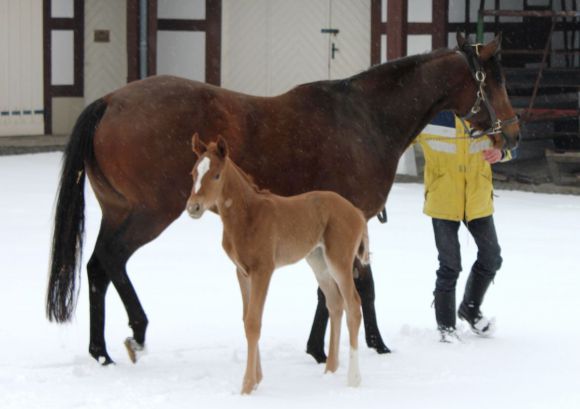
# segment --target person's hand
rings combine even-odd
[[[490,149],[486,149],[482,152],[484,159],[485,160],[491,164],[493,164],[501,160],[502,158],[502,151],[496,148],[492,148]]]

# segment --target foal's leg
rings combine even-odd
[[[258,343],[260,336],[263,310],[270,280],[273,272],[273,268],[268,269],[254,270],[249,273],[250,289],[246,314],[244,318],[244,324],[248,347],[246,372],[245,373],[241,393],[248,394],[252,392],[258,385],[258,369],[261,365],[259,356]]]
[[[350,345],[348,375],[348,386],[356,387],[360,385],[361,379],[358,358],[358,336],[362,317],[361,314],[361,301],[354,284],[350,276],[351,274],[349,267],[349,263],[345,263],[342,268],[335,269],[335,278],[340,291],[343,297],[346,309],[346,314]]]
[[[329,311],[331,323],[331,332],[329,344],[329,355],[326,361],[326,372],[332,372],[336,371],[339,362],[338,357],[338,350],[340,335],[340,330],[343,307],[343,301],[337,286],[328,271],[328,267],[324,258],[323,251],[319,246],[305,258],[315,274],[326,303],[325,310]],[[323,345],[319,346],[322,350]]]
[[[368,347],[373,348],[380,354],[391,352],[384,342],[378,328],[374,302],[375,298],[374,282],[370,265],[366,265],[359,270],[360,276],[353,280],[360,295],[361,299],[364,322],[366,341]],[[324,296],[319,289],[318,294],[318,302],[309,338],[307,342],[307,353],[311,354],[318,363],[325,362],[327,357],[324,354],[324,340],[328,317],[328,313]]]
[[[248,301],[250,294],[250,282],[249,277],[243,274],[241,270],[237,267],[236,272],[242,297],[243,305],[243,312],[242,319],[244,323],[245,321],[248,308]],[[257,358],[256,371],[256,375],[257,383],[261,382],[263,376],[262,372],[260,356],[259,351],[259,345],[258,347]]]
[[[321,288],[325,295],[327,307],[330,317],[330,330],[329,351],[326,363],[325,372],[335,372],[339,365],[339,347],[341,328],[342,318],[344,307],[342,298],[339,289],[336,284],[331,278],[329,273],[327,278],[319,282]]]
[[[336,236],[332,235],[333,231],[329,229],[326,242],[325,258],[328,265],[330,273],[336,283],[345,303],[349,333],[350,346],[348,376],[348,386],[358,386],[360,383],[360,372],[358,362],[358,335],[361,321],[360,300],[353,281],[352,271],[354,250],[359,245],[350,247],[349,240],[341,241]]]

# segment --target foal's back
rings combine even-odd
[[[262,209],[259,222],[271,225],[270,237],[274,248],[276,265],[280,266],[294,263],[306,257],[315,247],[322,246],[327,250],[332,247],[338,247],[349,257],[354,257],[366,227],[366,221],[361,211],[340,195],[329,191],[315,191],[289,197],[284,197],[268,193],[263,199],[268,201],[267,210]]]

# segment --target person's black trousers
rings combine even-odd
[[[459,274],[462,269],[460,247],[458,233],[461,222],[432,218],[436,246],[438,251],[439,268],[436,272],[437,276],[435,288],[435,292],[454,292]],[[464,223],[474,240],[478,249],[477,258],[472,267],[471,274],[476,274],[491,281],[501,266],[502,262],[501,252],[492,215]]]

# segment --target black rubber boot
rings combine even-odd
[[[436,291],[434,293],[434,301],[436,321],[439,328],[450,329],[455,329],[456,325],[456,318],[455,311],[456,305],[455,294],[454,290],[450,292]]]
[[[455,293],[454,291],[447,292],[439,291],[434,291],[434,302],[437,327],[441,335],[441,342],[453,342],[457,338],[456,331],[456,319],[455,310],[456,306]]]
[[[483,316],[480,309],[482,303],[486,292],[493,278],[480,274],[472,269],[467,281],[463,300],[459,308],[458,313],[459,318],[468,322],[473,332],[479,335],[491,335],[494,329],[494,322]]]

